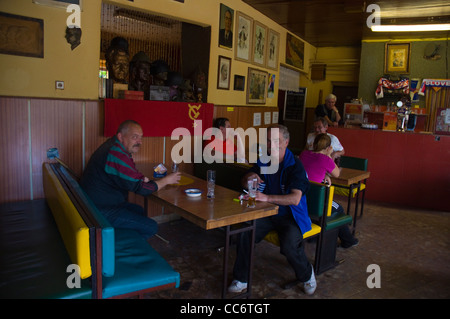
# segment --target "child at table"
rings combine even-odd
[[[326,133],[321,133],[315,137],[313,145],[313,150],[304,150],[299,157],[307,173],[309,180],[320,183],[327,183],[331,185],[331,180],[329,176],[338,177],[340,173],[340,170],[331,157],[333,150],[331,143],[331,139]],[[341,241],[341,247],[345,248],[349,248],[357,245],[359,242],[351,233],[348,226],[339,228],[339,237]],[[344,213],[343,207],[334,201],[332,203],[332,211],[331,216],[335,215],[339,213]]]

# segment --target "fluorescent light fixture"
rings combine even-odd
[[[420,25],[375,25],[371,26],[371,30],[375,32],[401,32],[424,31],[446,31],[450,30],[450,24],[424,24]]]

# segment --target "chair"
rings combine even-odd
[[[332,204],[334,192],[334,186],[330,186],[322,183],[310,182],[310,188],[306,194],[307,198],[308,213],[312,221],[312,229],[303,235],[303,239],[318,237],[316,245],[316,249],[314,265],[315,273],[318,275],[329,269],[333,268],[336,264],[335,260],[338,231],[340,227],[352,223],[352,217],[345,214],[340,214],[336,216],[331,216]],[[280,245],[278,235],[276,231],[270,231],[264,239],[278,246]],[[296,280],[285,285],[284,288],[288,289],[300,282]]]
[[[347,197],[348,199],[347,214],[349,214],[350,210],[351,199],[356,196],[358,196],[356,199],[356,206],[359,199],[358,185],[354,184],[349,186],[346,185],[334,184],[335,188],[335,194],[341,195]],[[345,156],[340,156],[340,167],[342,167],[367,171],[368,165],[368,159],[355,157]],[[366,184],[367,180],[364,180],[360,185],[359,191],[362,192],[361,205],[361,209],[360,216],[362,217],[363,213]]]

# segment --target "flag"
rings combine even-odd
[[[104,135],[108,137],[115,135],[118,127],[124,120],[134,120],[140,124],[143,130],[144,136],[171,136],[173,130],[177,128],[185,128],[189,131],[191,135],[194,135],[194,127],[201,121],[202,128],[201,133],[203,134],[204,130],[212,126],[214,105],[209,103],[172,102],[162,101],[146,101],[118,99],[104,99],[104,111],[105,115],[104,120]]]

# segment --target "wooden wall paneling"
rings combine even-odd
[[[84,165],[83,170],[88,162],[91,156],[99,146],[109,138],[103,135],[104,121],[104,114],[103,101],[85,101],[85,140]]]
[[[139,170],[139,166],[145,165],[146,167],[151,166],[155,164],[163,162],[164,152],[164,137],[143,137],[142,144],[139,152],[133,155],[134,160]],[[150,217],[159,216],[163,214],[162,206],[156,204],[151,201],[147,201],[149,202],[147,214]],[[142,196],[130,193],[129,198],[129,202],[135,203],[139,205],[144,206],[144,199]],[[143,172],[148,178],[153,179],[152,173],[151,169],[145,169]]]
[[[238,106],[234,107],[230,106],[220,106],[216,105],[215,107],[214,118],[225,117],[229,119],[231,124],[233,128],[241,128],[245,131],[250,127],[254,127],[258,135],[258,144],[259,142],[259,129],[267,127],[272,124],[272,120],[273,112],[278,112],[278,108],[273,107],[259,106]],[[257,126],[253,126],[254,122],[253,121],[255,113],[260,113],[261,117],[261,125]],[[247,156],[246,157],[248,160],[249,148],[251,147],[249,139],[245,137],[245,142],[243,138],[243,142],[245,143],[246,152]],[[270,112],[271,117],[270,124],[265,124],[264,119],[265,112]]]
[[[242,107],[228,106],[216,106],[215,105],[214,110],[215,108],[214,119],[222,117],[228,118],[230,122],[230,123],[233,128],[238,127],[239,119],[239,109]]]
[[[2,147],[0,154],[0,203],[32,199],[31,198],[30,171],[30,150],[28,120],[28,99],[18,98],[0,97],[0,118],[1,134],[0,139]]]
[[[164,158],[164,137],[143,137],[141,146],[139,152],[133,155],[135,163],[162,163]]]
[[[170,170],[173,161],[171,155],[172,149],[176,144],[181,142],[181,138],[178,140],[171,140],[171,137],[166,137],[165,159],[165,166]],[[186,163],[185,162],[181,163],[179,163],[179,171],[188,173],[189,174],[193,174],[194,148],[194,136],[190,137],[190,143],[191,149],[190,147],[191,155],[190,162]]]
[[[58,148],[60,158],[70,167],[76,172],[81,172],[82,162],[82,111],[83,101],[65,100],[32,99],[30,104],[31,124],[32,170],[34,198],[44,198],[42,182],[42,163],[47,161],[46,150],[53,147]]]

